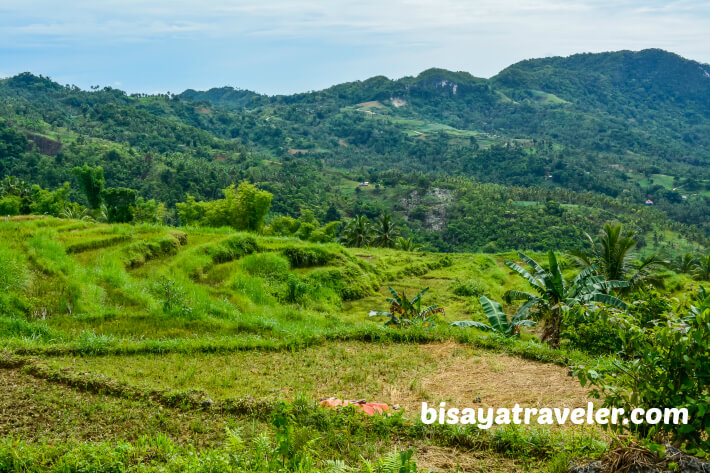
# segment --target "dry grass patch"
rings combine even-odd
[[[486,451],[474,450],[465,451],[457,448],[422,445],[416,447],[414,458],[419,468],[425,471],[440,471],[464,473],[490,473],[499,472],[503,473],[524,471],[524,467],[514,460],[497,455]]]
[[[409,411],[419,412],[422,401],[438,403],[445,400],[451,407],[463,408],[468,407],[512,407],[517,403],[524,407],[586,407],[589,397],[588,391],[580,386],[577,380],[569,376],[566,368],[551,364],[542,363],[502,354],[477,350],[454,343],[422,345],[418,350],[437,360],[438,367],[436,371],[413,382],[413,389],[402,392],[400,404]]]

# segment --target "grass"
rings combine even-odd
[[[135,471],[204,471],[208,462],[220,465],[211,471],[274,470],[274,464],[255,464],[278,450],[280,441],[293,442],[289,459],[305,471],[327,468],[329,458],[360,468],[410,445],[416,448],[415,458],[431,468],[454,469],[441,458],[465,458],[464,452],[473,449],[485,457],[485,465],[505,471],[545,471],[582,456],[596,455],[604,448],[598,432],[499,429],[493,432],[416,423],[416,407],[423,400],[455,402],[464,405],[481,396],[483,404],[508,404],[515,396],[547,399],[538,379],[553,379],[570,403],[580,402],[579,386],[566,375],[568,364],[609,366],[610,359],[592,359],[582,353],[553,349],[535,342],[534,332],[525,332],[519,340],[506,340],[470,329],[451,328],[446,322],[465,319],[485,320],[477,299],[482,294],[499,301],[508,289],[528,289],[502,262],[517,255],[407,253],[384,249],[345,249],[337,245],[236,233],[228,229],[174,229],[153,225],[107,225],[47,218],[0,221],[0,285],[0,349],[28,359],[0,364],[0,381],[4,387],[1,411],[0,471],[70,471],[80,464],[133,465]],[[384,329],[382,319],[367,316],[370,310],[386,310],[387,285],[411,295],[429,286],[423,302],[445,307],[434,328]],[[406,415],[367,420],[357,413],[329,412],[313,407],[318,399],[331,396],[399,404]],[[237,410],[230,401],[249,398],[268,407],[269,415]],[[272,417],[282,408],[289,411],[287,432]],[[519,372],[515,383],[505,379],[513,371]],[[672,283],[682,292],[683,279]]]

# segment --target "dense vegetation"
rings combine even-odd
[[[709,316],[708,197],[710,68],[659,50],[523,61],[486,80],[438,69],[395,81],[380,77],[298,95],[269,97],[230,88],[170,95],[128,95],[111,88],[84,91],[26,73],[0,81],[0,400],[0,473],[55,471],[412,472],[424,469],[445,470],[566,472],[574,464],[600,458],[605,466],[653,458],[668,442],[701,459],[710,455]],[[530,406],[585,405],[591,395],[608,407],[686,407],[692,416],[689,425],[616,429],[630,437],[611,436],[600,428],[427,425],[417,419],[421,402],[507,407],[512,399]],[[387,402],[390,415],[366,416],[354,407],[327,409],[317,401],[331,397]]]
[[[708,67],[656,49],[527,61],[512,66],[489,80],[443,70],[428,70],[418,76],[394,80],[379,77],[303,94],[270,97],[226,87],[203,92],[189,90],[179,95],[129,95],[112,88],[85,91],[26,73],[0,82],[0,177],[10,175],[52,191],[69,181],[68,199],[91,208],[75,168],[102,166],[106,187],[134,189],[138,198],[166,207],[160,218],[174,224],[181,223],[174,206],[192,196],[198,202],[223,198],[222,190],[244,179],[273,194],[270,219],[277,216],[299,218],[306,209],[322,224],[365,215],[371,222],[389,213],[401,237],[440,251],[483,251],[567,249],[579,248],[580,236],[613,217],[634,230],[642,245],[667,246],[673,255],[707,244],[708,173],[707,102],[710,80],[705,75]],[[17,208],[11,201],[3,206],[5,216]]]

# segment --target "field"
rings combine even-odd
[[[540,344],[528,328],[518,339],[502,339],[474,329],[451,328],[446,321],[485,320],[477,295],[500,300],[505,290],[526,288],[502,262],[517,255],[439,254],[378,249],[345,249],[339,245],[307,243],[293,238],[272,238],[220,229],[175,228],[149,225],[108,225],[44,217],[20,217],[0,221],[0,260],[3,266],[0,329],[0,471],[143,471],[241,471],[289,469],[340,471],[347,466],[384,471],[394,452],[412,451],[419,467],[445,471],[565,471],[570,464],[601,455],[610,439],[598,428],[497,427],[491,430],[444,425],[425,425],[418,420],[421,401],[464,407],[541,406],[584,407],[590,395],[568,372],[569,364],[605,365],[609,360]],[[411,295],[428,286],[424,301],[445,308],[433,328],[384,328],[382,317],[367,317],[370,310],[387,310],[387,285]],[[368,417],[350,409],[335,411],[317,407],[318,400],[331,397],[389,403],[395,415]],[[668,291],[679,290],[688,282],[683,279]],[[576,271],[565,262],[565,275]]]

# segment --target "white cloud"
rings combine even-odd
[[[0,7],[0,42],[7,48],[76,52],[88,48],[124,51],[138,58],[149,52],[152,42],[176,48],[199,44],[197,57],[186,57],[186,64],[224,64],[225,68],[237,68],[230,52],[239,51],[239,64],[259,67],[284,59],[284,54],[303,58],[303,67],[311,69],[321,61],[328,61],[321,70],[338,69],[333,74],[347,70],[350,78],[362,78],[362,74],[386,74],[392,76],[415,73],[427,67],[435,66],[470,71],[476,75],[489,76],[515,61],[532,57],[612,50],[657,47],[672,50],[692,59],[710,63],[710,2],[686,0],[346,0],[73,0],[57,8],[55,0],[5,0]],[[339,59],[320,57],[320,47],[341,48]],[[210,54],[228,55],[227,59],[210,58]]]

